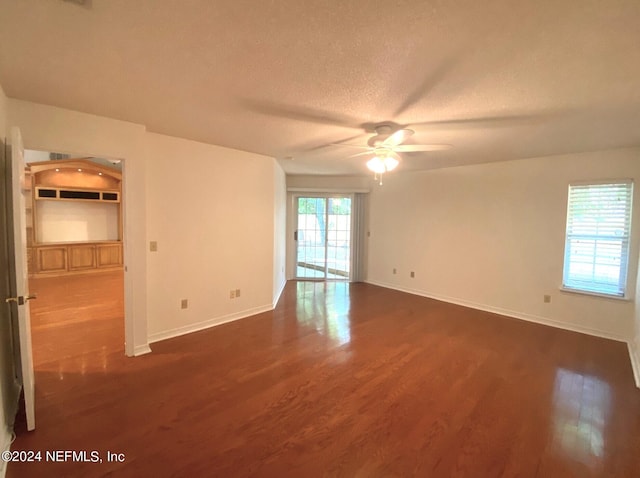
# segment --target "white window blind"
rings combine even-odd
[[[617,182],[598,184],[575,184],[569,186],[564,268],[563,287],[588,292],[623,297],[626,289],[633,187],[632,181],[617,181]]]

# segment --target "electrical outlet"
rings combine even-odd
[[[181,309],[187,309],[188,307],[188,299],[182,299],[181,302]]]
[[[149,246],[151,252],[157,252],[157,241],[150,241]]]
[[[235,295],[236,299],[238,297],[240,297],[241,290],[240,289],[236,289],[235,291]]]
[[[411,271],[410,276],[411,278],[415,278],[415,272],[413,271]]]
[[[393,268],[393,274],[396,274],[397,273],[397,269],[395,268]]]
[[[551,301],[551,295],[544,295],[543,298],[543,302],[546,303],[550,303]]]
[[[235,290],[230,290],[230,299],[234,299],[235,297]]]

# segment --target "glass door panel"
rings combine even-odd
[[[326,198],[319,198],[299,197],[297,200],[298,206],[297,229],[297,239],[296,278],[325,278],[326,272]]]
[[[350,261],[351,219],[351,198],[332,197],[328,199],[327,232],[327,277],[339,279],[349,279]]]
[[[296,277],[302,279],[348,279],[350,266],[351,212],[351,197],[297,197],[296,258]]]

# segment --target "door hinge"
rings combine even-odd
[[[294,241],[297,241],[298,239],[298,231],[295,231],[294,234]]]

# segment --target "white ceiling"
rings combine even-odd
[[[0,82],[8,96],[144,124],[151,131],[283,158],[281,163],[290,174],[367,174],[364,157],[346,158],[358,150],[326,145],[343,140],[364,145],[375,123],[390,122],[416,130],[411,143],[444,143],[454,145],[450,151],[406,154],[400,168],[421,169],[640,145],[640,0],[385,0],[215,0],[87,0],[84,6],[58,0],[0,0]]]

